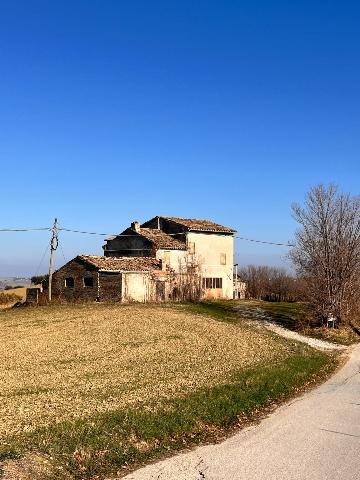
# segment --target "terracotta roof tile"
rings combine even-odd
[[[186,250],[185,238],[184,241],[179,240],[170,235],[166,234],[164,231],[155,229],[147,228],[140,228],[139,234],[155,244],[156,247],[162,249],[167,249]]]
[[[237,231],[229,227],[223,226],[214,222],[204,219],[194,219],[174,217],[160,217],[174,222],[185,227],[190,230],[197,231],[221,232],[228,233],[234,233]]]
[[[81,255],[76,258],[93,266],[100,270],[113,271],[142,271],[161,270],[161,266],[160,261],[154,258],[150,257],[111,257],[87,255]]]

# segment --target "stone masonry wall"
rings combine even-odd
[[[86,266],[77,261],[73,260],[54,273],[52,287],[52,296],[54,300],[56,299],[60,301],[95,301],[98,296],[98,272],[89,266]],[[88,287],[84,285],[84,277],[89,277],[93,279],[93,287]],[[74,287],[70,288],[65,285],[66,278],[74,278]]]

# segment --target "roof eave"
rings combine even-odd
[[[155,271],[161,271],[160,268],[155,268],[151,270],[113,270],[103,269],[99,269],[99,273],[149,273],[154,270]]]
[[[161,246],[156,248],[159,250],[172,250],[181,251],[185,251],[188,249],[185,247],[167,247]]]
[[[206,233],[225,234],[234,235],[236,232],[236,230],[219,230],[207,229],[203,229],[189,228],[189,232],[202,233]]]
[[[220,229],[214,230],[216,229],[195,228],[184,224],[174,218],[169,217],[159,216],[159,218],[161,218],[176,224],[177,225],[182,227],[185,231],[186,232],[200,232],[221,233],[227,233],[232,234],[236,233],[236,230],[229,228]],[[149,222],[153,220],[152,218]],[[153,217],[156,218],[158,217]]]

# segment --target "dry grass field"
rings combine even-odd
[[[129,415],[120,412],[134,411],[150,417],[166,410],[169,401],[185,402],[180,410],[189,406],[188,399],[197,391],[207,398],[215,388],[235,389],[240,373],[250,392],[252,381],[258,390],[268,379],[260,377],[266,369],[273,379],[282,372],[293,377],[314,374],[326,364],[325,356],[313,355],[308,348],[276,337],[272,334],[252,327],[240,321],[234,324],[194,312],[186,306],[112,305],[95,305],[59,306],[11,309],[0,311],[0,434],[3,449],[0,459],[11,458],[12,453],[5,453],[13,440],[26,437],[27,448],[44,449],[45,453],[57,457],[52,450],[57,448],[65,469],[75,473],[67,478],[104,478],[92,476],[94,471],[111,472],[115,464],[128,463],[129,446],[116,460],[96,460],[96,448],[92,439],[87,466],[74,456],[80,447],[78,442],[85,442],[83,433],[76,432],[88,424],[99,429],[94,437],[98,438],[115,427],[113,417],[127,419]],[[189,430],[198,422],[198,404],[204,411],[204,400],[197,399],[189,415],[193,415],[186,425]],[[274,396],[281,385],[270,389],[262,400],[257,392],[250,405],[254,405]],[[290,361],[295,358],[313,362],[311,368]],[[110,434],[112,443],[120,434],[118,430],[116,434]],[[180,418],[181,427],[177,426],[182,432],[184,420]],[[69,440],[64,436],[63,431],[69,431]],[[168,428],[169,418],[161,428]],[[147,423],[142,416],[142,427]],[[220,403],[214,400],[214,409]],[[224,391],[217,393],[225,398]],[[150,435],[159,436],[159,432],[154,432]],[[67,454],[72,459],[64,461]],[[220,424],[225,419],[219,417]],[[69,450],[65,456],[64,448]]]
[[[1,394],[0,413],[0,436],[31,430],[53,422],[88,416],[98,412],[126,406],[157,403],[161,399],[229,381],[232,371],[285,358],[292,352],[288,345],[263,332],[219,322],[212,319],[165,307],[131,306],[115,307],[107,306],[70,307],[17,309],[3,313],[0,319],[0,390]]]
[[[0,291],[0,310],[6,309],[9,308],[17,302],[20,301],[24,301],[26,296],[26,287],[20,287],[22,288],[11,289]]]
[[[0,292],[0,296],[3,295],[9,294],[11,295],[15,295],[21,299],[24,300],[26,296],[26,293],[27,287],[21,287],[17,288],[13,288],[1,291]]]

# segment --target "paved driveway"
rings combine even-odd
[[[279,409],[258,425],[243,430],[220,444],[199,447],[190,452],[178,455],[156,464],[151,465],[126,476],[126,480],[283,480],[360,480],[360,345],[353,350],[347,364],[326,383]]]

